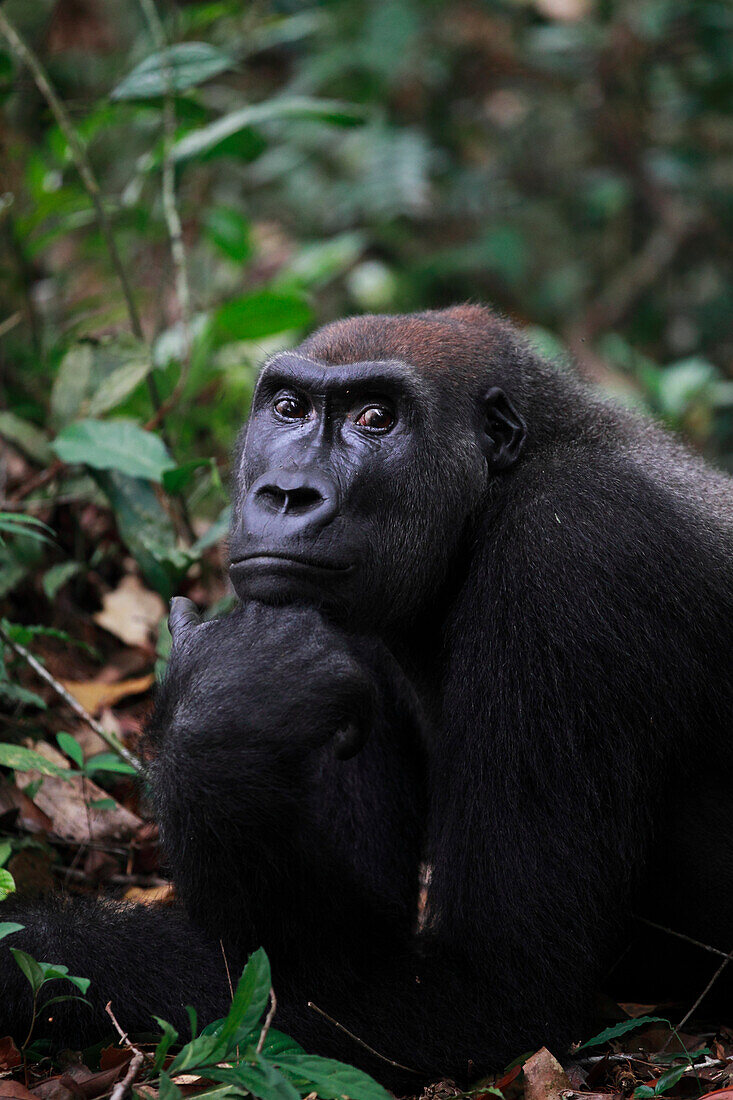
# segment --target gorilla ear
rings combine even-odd
[[[480,435],[480,442],[490,468],[495,471],[505,470],[512,466],[520,456],[526,438],[526,426],[524,420],[517,412],[503,391],[497,387],[493,387],[484,394],[482,406],[483,418]]]

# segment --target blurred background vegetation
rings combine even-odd
[[[298,340],[309,327],[348,312],[421,309],[469,298],[490,301],[516,320],[562,370],[573,358],[586,376],[662,418],[712,459],[733,470],[733,286],[730,279],[733,202],[733,9],[728,0],[337,0],[329,2],[210,0],[6,0],[0,11],[0,431],[3,442],[0,583],[8,630],[39,623],[100,643],[90,617],[131,571],[164,600],[181,588],[205,602],[225,597],[216,556],[227,518],[224,488],[232,443],[248,407],[257,365],[268,350]],[[5,672],[3,691],[17,713],[32,704]]]

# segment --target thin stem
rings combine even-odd
[[[12,639],[4,627],[0,625],[0,638],[38,674],[74,711],[85,722],[119,755],[140,773],[144,770],[140,760],[110,731],[106,730],[26,648]]]
[[[277,1000],[273,986],[270,989],[270,1006],[259,1037],[256,1049],[257,1054],[261,1053],[268,1033],[272,1023],[277,1007]]]
[[[171,394],[156,411],[154,416],[146,426],[150,428],[157,426],[167,411],[177,405],[182,394],[190,370],[191,354],[191,294],[182,224],[176,201],[175,166],[172,157],[176,125],[173,74],[170,64],[166,62],[165,78],[166,82],[163,117],[162,206],[170,240],[171,254],[175,276],[176,294],[180,311],[183,341],[179,378]],[[138,0],[147,22],[156,47],[163,55],[168,45],[164,29],[154,0]]]
[[[374,1056],[392,1066],[410,1073],[418,1074],[420,1072],[395,1061],[381,1054],[376,1050],[312,1002],[308,1001],[307,1007],[315,1011],[337,1028]]]
[[[55,91],[40,61],[21,36],[2,9],[0,9],[0,30],[19,60],[28,67],[39,90],[48,104],[68,144],[71,156],[92,203],[98,223],[123,293],[132,330],[137,339],[145,341],[139,314],[102,200],[100,189],[83,146],[64,106]]]

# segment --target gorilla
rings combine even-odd
[[[362,316],[332,323],[265,363],[236,453],[229,571],[241,604],[224,619],[201,621],[189,600],[173,601],[171,662],[150,723],[147,779],[181,908],[162,910],[81,899],[5,905],[2,914],[26,926],[7,941],[92,979],[90,1007],[61,1003],[45,1026],[55,1041],[78,1047],[105,1032],[108,999],[125,1031],[149,1030],[153,1011],[182,1027],[189,1002],[204,1019],[224,1015],[229,998],[223,954],[232,970],[262,944],[272,960],[278,998],[277,1025],[312,1051],[350,1061],[402,1092],[446,1074],[462,1083],[544,1043],[559,1055],[587,1033],[592,1000],[627,943],[632,915],[641,914],[727,951],[733,941],[733,674],[733,501],[730,482],[650,421],[608,402],[574,376],[542,362],[511,325],[486,308],[469,305],[405,316]],[[6,950],[0,952],[0,1035],[26,1027],[30,1004],[24,980]],[[709,980],[710,961],[703,954],[690,969],[695,993]],[[421,901],[421,867],[430,877]]]

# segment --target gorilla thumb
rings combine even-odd
[[[171,602],[168,623],[170,632],[174,643],[182,641],[192,628],[200,624],[201,620],[194,604],[191,600],[185,597],[178,596],[173,598]]]

